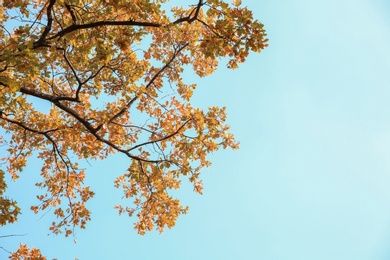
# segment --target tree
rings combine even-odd
[[[202,193],[202,183],[199,177],[201,169],[211,165],[206,155],[221,148],[238,148],[238,144],[230,132],[226,120],[225,108],[213,107],[203,110],[192,106],[190,102],[196,84],[185,83],[182,72],[191,69],[201,78],[215,72],[222,57],[226,58],[228,68],[235,69],[245,59],[250,51],[259,52],[268,44],[262,24],[253,18],[252,13],[237,0],[230,4],[220,0],[198,0],[191,6],[169,6],[167,0],[146,1],[142,0],[3,0],[0,12],[0,124],[4,134],[1,140],[7,148],[7,155],[2,159],[6,165],[6,171],[16,180],[32,155],[42,159],[41,182],[35,184],[44,191],[38,197],[40,203],[30,208],[36,213],[52,208],[57,220],[50,227],[51,232],[71,235],[76,227],[85,228],[91,214],[85,204],[95,193],[83,184],[86,172],[77,163],[81,160],[101,160],[114,153],[121,154],[128,158],[129,167],[126,173],[117,177],[114,186],[123,189],[124,196],[132,200],[126,205],[115,205],[120,214],[137,215],[136,230],[142,234],[155,228],[161,232],[167,227],[171,228],[180,214],[186,213],[188,208],[181,205],[179,200],[170,196],[170,190],[179,188],[182,180],[186,178],[193,184],[195,192]],[[1,200],[1,208],[12,202],[14,209],[6,219],[11,222],[16,220],[19,209],[13,200]],[[46,112],[38,104],[39,100],[52,105]],[[19,252],[29,252],[25,245],[20,247]]]

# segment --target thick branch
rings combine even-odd
[[[57,0],[50,0],[49,4],[47,8],[47,24],[40,38],[34,45],[36,45],[33,47],[38,47],[44,45],[46,41],[46,38],[49,33],[51,29],[53,20],[52,13],[52,9],[56,1]]]
[[[20,90],[22,93],[34,96],[38,98],[46,100],[52,102],[56,106],[73,117],[83,125],[97,140],[102,142],[106,144],[112,148],[126,155],[130,158],[140,161],[156,163],[160,163],[163,160],[147,160],[131,154],[130,152],[123,149],[118,146],[110,141],[97,134],[98,128],[96,128],[78,113],[73,109],[61,103],[57,98],[47,94],[35,91],[26,87],[22,87]],[[37,130],[32,130],[35,131]]]
[[[156,28],[165,26],[164,25],[156,22],[146,22],[129,20],[125,21],[108,21],[104,20],[85,24],[78,24],[74,23],[60,31],[54,35],[46,39],[51,40],[56,38],[60,38],[68,34],[77,30],[94,28],[104,26],[129,26],[150,27],[154,27]],[[200,9],[204,4],[203,0],[199,0],[197,5],[191,12],[188,16],[180,18],[172,22],[171,24],[179,24],[183,22],[191,23],[197,19],[199,14]]]
[[[94,28],[102,26],[132,26],[153,27],[161,27],[162,25],[157,23],[147,22],[141,22],[133,21],[129,20],[131,21],[101,21],[85,24],[73,24],[67,27],[56,34],[48,38],[48,40],[50,40],[63,37],[65,35],[77,30],[84,29]]]
[[[77,20],[75,15],[73,11],[71,6],[69,4],[65,3],[64,3],[66,8],[70,14],[72,18],[73,23],[76,24]]]
[[[182,22],[186,22],[191,23],[196,20],[197,20],[199,14],[200,8],[204,5],[203,0],[199,0],[198,4],[197,5],[191,12],[188,16],[181,18],[180,18],[173,22],[173,24],[178,24]],[[194,16],[191,15],[195,12]]]

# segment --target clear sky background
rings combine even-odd
[[[8,195],[19,201],[24,210],[20,223],[0,229],[1,234],[28,234],[23,237],[0,239],[0,245],[12,251],[18,240],[40,248],[49,258],[90,260],[121,259],[219,260],[257,259],[266,260],[390,260],[390,10],[389,0],[248,0],[243,2],[253,11],[256,18],[263,22],[268,33],[270,46],[260,55],[252,54],[246,63],[237,70],[229,71],[222,66],[217,73],[205,79],[191,78],[199,84],[193,103],[203,107],[214,105],[227,106],[230,126],[241,144],[240,151],[224,151],[213,154],[213,166],[203,172],[204,196],[194,194],[189,186],[178,192],[184,204],[190,205],[189,214],[181,217],[174,228],[160,235],[156,231],[140,237],[133,229],[133,220],[124,216],[118,217],[113,207],[121,196],[120,191],[113,191],[114,173],[122,173],[127,167],[126,158],[119,156],[95,164],[88,169],[89,181],[97,195],[89,205],[94,212],[86,230],[79,230],[76,235],[78,243],[60,236],[47,235],[50,217],[30,214],[27,208],[36,201],[29,192],[39,170],[37,161],[33,160],[17,184],[10,186]],[[0,259],[5,259],[6,253],[0,250]]]

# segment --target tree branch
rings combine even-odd
[[[46,39],[51,40],[57,38],[61,38],[66,35],[77,30],[94,28],[102,26],[133,26],[148,27],[152,27],[159,28],[165,25],[155,22],[146,22],[129,20],[127,21],[108,21],[104,20],[85,24],[75,24],[75,19],[72,14],[73,24],[65,28],[54,35]],[[180,18],[170,23],[174,25],[184,22],[192,23],[193,21],[197,20],[199,13],[201,7],[205,4],[203,0],[199,0],[197,5],[191,12],[188,16]],[[66,6],[69,12],[71,10],[66,4]],[[55,0],[50,1],[55,3]],[[196,13],[193,15],[194,11]],[[48,35],[46,33],[45,37]]]
[[[18,121],[10,118],[5,115],[5,114],[0,111],[0,119],[3,119],[10,123],[15,124],[21,127],[25,130],[27,130],[27,131],[39,134],[46,136],[47,136],[48,133],[53,132],[59,130],[59,128],[42,131],[37,130],[29,127]],[[1,239],[1,235],[0,237]]]
[[[60,38],[74,31],[82,29],[86,29],[98,27],[103,26],[133,26],[154,27],[161,27],[162,25],[157,23],[149,22],[141,22],[133,21],[129,20],[131,21],[101,21],[85,24],[73,24],[65,28],[51,37],[47,38],[47,40],[51,40],[56,38]]]
[[[65,3],[64,4],[66,8],[70,14],[72,18],[73,24],[76,24],[77,20],[75,15],[73,11],[71,6],[69,4]]]
[[[115,150],[124,154],[131,158],[136,160],[145,162],[158,163],[162,162],[164,160],[150,160],[146,159],[136,156],[125,150],[121,148],[117,145],[97,134],[99,127],[96,128],[78,113],[73,109],[63,104],[54,96],[43,93],[24,87],[23,86],[20,90],[22,93],[34,96],[38,98],[46,100],[51,102],[59,108],[72,116],[84,126],[97,140],[102,142],[106,144]],[[37,130],[31,129],[35,132]]]
[[[12,235],[4,235],[0,236],[0,238],[16,237],[22,236],[26,236],[28,234],[16,234]]]
[[[196,20],[199,14],[200,8],[204,5],[203,0],[199,0],[198,4],[197,5],[191,12],[188,16],[181,18],[180,18],[173,22],[173,24],[178,24],[182,22],[186,22],[191,23]],[[195,12],[194,16],[192,18],[192,14]]]
[[[49,4],[47,8],[47,24],[41,36],[38,41],[34,43],[34,47],[36,48],[45,44],[47,35],[48,35],[51,29],[53,20],[52,13],[51,13],[56,0],[50,0]]]
[[[188,122],[192,120],[192,118],[188,120],[182,125],[174,132],[166,136],[159,139],[150,141],[140,144],[137,145],[127,150],[130,151],[131,151],[145,145],[157,143],[168,139],[174,136],[179,133],[182,128],[183,130],[183,128]]]
[[[178,49],[167,63],[158,71],[148,83],[145,88],[149,88],[154,82],[170,65],[175,59],[180,52],[189,45],[187,42],[186,44],[182,46]],[[125,111],[131,107],[131,105],[139,98],[136,96],[130,100],[124,107],[109,120],[109,124],[110,123],[114,120],[122,115]]]

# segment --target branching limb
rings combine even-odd
[[[77,23],[77,19],[75,14],[72,9],[72,8],[69,4],[65,3],[64,4],[66,8],[70,14],[72,18],[73,23],[75,24]]]
[[[35,42],[34,47],[36,48],[45,44],[46,42],[46,38],[50,31],[52,27],[53,19],[52,10],[56,1],[57,0],[50,0],[49,4],[47,8],[47,24],[41,36],[37,42]]]
[[[146,142],[137,145],[129,149],[128,151],[131,151],[143,146],[147,145],[161,142],[170,138],[177,135],[184,127],[187,123],[191,121],[193,119],[189,119],[177,129],[177,130],[170,134],[164,137],[159,139]]]
[[[170,67],[171,63],[176,59],[176,57],[190,44],[186,43],[178,49],[167,63],[155,74],[145,87],[146,89],[153,85],[156,79],[160,77],[163,72]],[[126,105],[109,120],[109,123],[113,122],[114,120],[118,118],[128,110],[131,106],[138,98],[138,96],[136,96],[130,100]]]
[[[128,20],[126,21],[109,21],[103,20],[99,21],[85,24],[76,24],[75,22],[71,25],[65,28],[54,35],[46,39],[48,40],[59,39],[66,35],[70,33],[78,30],[85,29],[95,28],[103,26],[129,26],[148,27],[152,27],[156,28],[164,26],[164,25],[157,22],[148,22]],[[185,22],[191,23],[196,20],[197,20],[200,9],[204,4],[203,0],[199,0],[197,5],[191,12],[188,16],[180,18],[172,22],[172,24],[179,24]],[[72,18],[73,20],[73,15]],[[47,33],[45,36],[46,37]]]
[[[201,8],[204,4],[204,0],[199,0],[199,1],[196,7],[192,10],[188,16],[180,18],[173,22],[173,24],[178,24],[184,22],[192,23],[193,21],[197,20],[199,13],[199,12]],[[195,13],[194,15],[192,14]]]

